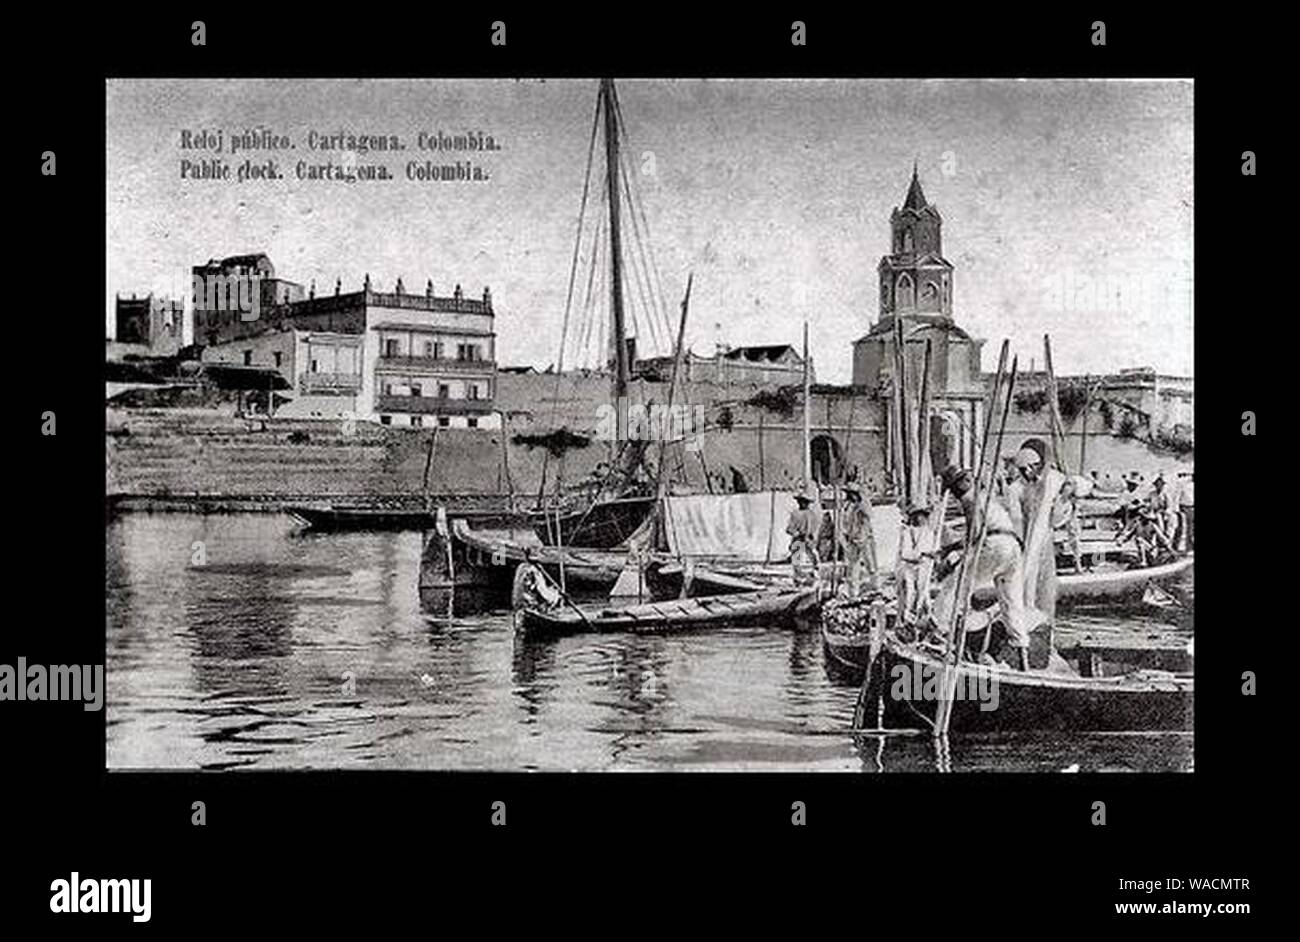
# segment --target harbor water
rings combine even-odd
[[[939,752],[928,735],[850,736],[857,688],[836,685],[828,677],[816,630],[740,628],[655,636],[623,634],[585,635],[553,641],[517,640],[509,612],[451,622],[420,612],[417,585],[421,538],[419,533],[314,534],[280,515],[126,514],[107,523],[107,761],[110,769],[341,769],[658,771],[1191,771],[1193,734],[1016,734],[955,737]]]

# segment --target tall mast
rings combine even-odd
[[[600,93],[603,100],[610,230],[612,325],[615,372],[614,400],[616,419],[616,439],[621,445],[626,439],[626,425],[628,370],[622,291],[621,256],[619,217],[619,153],[613,79],[601,79]]]
[[[804,486],[807,490],[813,487],[812,475],[810,423],[810,386],[808,336],[808,324],[806,318],[803,325],[803,434]]]

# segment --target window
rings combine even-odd
[[[243,353],[243,363],[246,367],[252,365],[252,358],[253,354],[251,350],[245,350]]]
[[[439,383],[437,389],[437,397],[440,399],[445,399],[449,398],[449,386],[443,383]]]
[[[468,383],[466,386],[466,398],[470,400],[477,400],[479,397],[479,388],[477,384],[473,383]]]
[[[434,357],[434,342],[426,341],[424,345],[424,355],[427,357]]]
[[[385,382],[382,387],[384,396],[393,396],[393,385],[389,382]]]
[[[469,417],[467,420],[467,427],[472,428],[478,428],[478,422],[477,418],[473,417]]]
[[[414,397],[418,397],[422,396],[422,388],[421,384],[413,383],[410,388],[410,395]]]
[[[440,359],[444,358],[444,344],[440,341],[433,343],[433,351],[432,356],[435,358]]]
[[[905,311],[911,309],[914,304],[914,290],[913,283],[908,275],[905,273],[899,277],[896,288],[896,307],[901,310]]]
[[[465,361],[467,358],[467,345],[462,343],[457,345],[457,355],[456,359],[459,361]]]
[[[273,353],[274,361],[274,365],[278,368],[282,366],[282,359],[283,353],[278,351]]]
[[[422,422],[422,416],[416,415],[412,415],[410,418],[410,425],[413,427],[421,427],[423,423]]]
[[[380,415],[380,421],[381,425],[388,426],[392,424],[392,417],[388,415]]]
[[[391,358],[399,356],[399,341],[396,339],[388,339],[385,341],[384,352],[384,356]]]
[[[312,358],[310,366],[310,372],[314,373],[318,372],[318,361]]]
[[[449,418],[445,416],[440,416],[437,421],[439,427],[448,427],[450,424]]]

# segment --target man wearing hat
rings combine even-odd
[[[922,505],[913,505],[907,509],[903,526],[900,527],[900,538],[897,560],[899,614],[904,623],[911,624],[923,616],[928,608],[928,592],[922,592],[922,586],[928,587],[936,555],[934,543],[935,534],[930,525],[930,509]]]
[[[1091,478],[1078,475],[1068,477],[1062,487],[1060,499],[1064,510],[1065,518],[1059,529],[1065,530],[1065,545],[1074,559],[1074,572],[1081,572],[1084,567],[1081,550],[1081,525],[1078,509],[1078,500],[1092,493],[1095,484]],[[1090,555],[1086,568],[1091,571],[1093,567]]]
[[[1023,599],[1022,558],[1020,538],[1006,506],[997,500],[990,500],[987,505],[987,525],[983,548],[974,560],[970,586],[977,586],[991,581],[996,589],[998,603],[1012,653],[1012,664],[1022,670],[1029,670],[1029,637]],[[954,566],[941,581],[934,606],[931,642],[945,646],[958,600],[957,586],[961,566]],[[978,531],[981,511],[974,500],[974,476],[970,470],[952,467],[942,474],[943,486],[960,501],[968,530],[972,535]],[[974,543],[968,552],[975,553]]]
[[[813,506],[813,497],[807,488],[802,488],[793,494],[798,507],[790,513],[785,532],[790,538],[789,548],[796,581],[801,584],[807,582],[809,569],[815,577],[818,562],[815,544],[821,522],[819,513]]]
[[[1166,480],[1162,471],[1154,479],[1151,492],[1147,498],[1147,505],[1154,513],[1156,523],[1161,529],[1172,547],[1177,523],[1171,496],[1166,486]]]
[[[1141,483],[1141,475],[1135,471],[1131,471],[1123,476],[1124,487],[1119,497],[1120,513],[1123,526],[1127,528],[1137,517],[1137,513],[1142,504],[1142,497],[1139,491],[1139,487]]]
[[[1155,511],[1148,506],[1142,508],[1137,512],[1134,521],[1117,537],[1117,543],[1123,544],[1131,540],[1135,543],[1141,568],[1158,563],[1161,551],[1172,552],[1172,545],[1159,525]]]
[[[1054,535],[1055,529],[1065,523],[1068,515],[1068,503],[1059,500],[1066,476],[1054,468],[1044,466],[1045,448],[1040,439],[1028,439],[1016,454],[1016,464],[1020,477],[1008,490],[1008,506],[1021,540],[1023,559],[1024,605],[1041,611],[1049,621],[1054,621],[1057,589]]]
[[[868,508],[864,505],[859,485],[855,482],[849,482],[843,486],[846,503],[840,513],[837,540],[846,563],[848,590],[852,598],[860,595],[864,580],[867,588],[875,588],[877,572],[874,537]]]

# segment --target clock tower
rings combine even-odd
[[[915,165],[913,175],[903,205],[894,209],[891,215],[891,254],[885,255],[879,263],[880,305],[881,320],[891,324],[895,315],[951,319],[953,267],[942,255],[941,233],[942,219],[936,207],[926,202]]]

